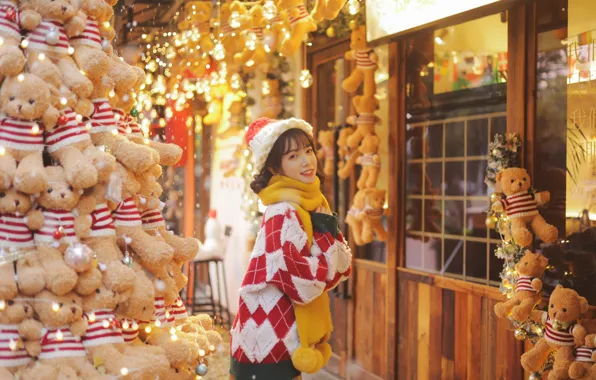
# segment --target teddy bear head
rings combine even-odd
[[[352,102],[356,110],[360,114],[371,114],[375,112],[378,108],[378,100],[373,96],[368,96],[360,95],[353,98]]]
[[[32,74],[27,73],[14,77],[7,77],[2,84],[0,91],[0,102],[4,105],[3,110],[8,116],[16,119],[31,120],[36,120],[41,118],[46,110],[51,104],[51,96],[49,88],[43,80]]]
[[[5,307],[2,309],[0,309],[0,324],[8,325],[9,324],[18,324],[26,319],[32,318],[34,313],[33,307],[25,301],[19,300],[9,300],[5,302]]]
[[[87,15],[87,17],[95,19],[99,22],[103,22],[108,21],[113,17],[114,12],[112,6],[103,0],[82,0],[80,5],[80,9]]]
[[[48,290],[44,290],[36,296],[36,302],[33,303],[34,309],[40,321],[44,326],[52,328],[69,325],[82,317],[83,313],[82,302],[81,297],[72,292],[59,297]]]
[[[381,209],[384,207],[386,195],[386,191],[382,189],[371,188],[364,190],[365,196],[365,202],[366,206],[370,206],[373,209]]]
[[[581,316],[587,312],[589,306],[586,298],[582,297],[574,290],[557,285],[551,294],[549,301],[548,313],[550,318],[555,321],[568,324],[573,323],[578,320]]]
[[[35,11],[41,15],[42,19],[50,19],[59,21],[64,23],[74,17],[77,10],[72,1],[66,0],[21,0],[20,2],[22,10],[31,10]]]
[[[152,282],[142,271],[137,273],[132,290],[127,300],[118,304],[115,308],[116,313],[123,318],[134,319],[142,321],[150,321],[154,312],[154,308],[155,290]]]
[[[350,48],[353,49],[367,49],[368,47],[366,36],[366,26],[362,25],[352,30],[351,34],[350,43]]]
[[[108,309],[112,310],[115,309],[119,302],[123,301],[124,299],[121,295],[107,288],[103,284],[97,288],[94,292],[82,298],[83,309],[86,313],[94,310],[103,309]]]
[[[505,169],[499,172],[496,177],[497,182],[501,185],[501,189],[503,193],[507,196],[523,192],[527,192],[531,187],[531,180],[529,175],[525,169],[521,168],[514,168]]]
[[[185,12],[188,20],[190,20],[192,24],[208,22],[211,18],[213,9],[213,3],[210,1],[190,1],[185,4]]]
[[[321,146],[326,147],[332,147],[334,143],[334,133],[331,129],[327,131],[320,131],[318,134],[318,138],[317,140]]]
[[[13,188],[0,192],[0,214],[19,214],[23,215],[30,211],[32,205],[31,198],[27,195],[24,194],[17,191]]]
[[[354,129],[350,127],[343,127],[339,132],[339,134],[337,142],[338,146],[343,147],[341,146],[346,146],[347,144],[348,137],[354,133]]]
[[[528,250],[515,266],[518,273],[524,276],[540,277],[546,268],[548,263],[548,259],[542,255],[538,253],[534,253]]]
[[[263,10],[261,4],[252,6],[247,15],[247,26],[250,28],[254,28],[265,27],[267,24],[267,19],[265,18]]]
[[[245,5],[238,1],[233,1],[231,2],[227,2],[221,5],[221,21],[228,22],[232,13],[236,12],[240,16],[246,15],[247,10]]]
[[[70,210],[74,209],[79,201],[83,191],[72,187],[67,181],[65,172],[63,168],[59,166],[51,166],[45,168],[49,178],[47,189],[41,193],[38,199],[38,204],[47,209],[51,209]]]
[[[379,137],[373,134],[368,134],[370,135],[365,136],[360,145],[358,149],[361,153],[366,154],[375,154],[378,152],[379,142]]]

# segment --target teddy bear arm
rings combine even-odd
[[[369,59],[374,62],[377,63],[378,61],[378,55],[377,57],[376,53],[372,52],[369,55]]]
[[[550,192],[546,191],[542,191],[535,194],[535,199],[538,205],[543,205],[547,204],[550,200]]]
[[[596,347],[596,334],[587,334],[585,338],[585,345],[589,347]],[[596,354],[596,351],[595,352]]]
[[[92,220],[91,216],[89,215],[80,215],[76,217],[75,218],[75,232],[78,238],[84,238],[88,237],[91,228]]]
[[[572,333],[576,345],[580,346],[584,344],[586,339],[587,333],[587,331],[585,327],[580,324],[576,324],[573,328]]]
[[[41,15],[33,10],[27,9],[19,12],[20,25],[23,30],[32,30],[36,28],[40,24],[41,20]]]
[[[27,215],[27,227],[31,230],[35,231],[40,229],[43,226],[44,222],[44,218],[43,214],[41,210],[31,210]]]
[[[78,211],[80,215],[87,215],[92,213],[96,206],[96,198],[92,196],[90,196],[84,195],[86,196],[82,196],[77,204],[76,208]]]
[[[531,287],[538,292],[542,290],[542,285],[543,285],[542,281],[538,278],[534,278],[531,283]]]
[[[542,323],[544,317],[546,313],[546,312],[538,310],[532,310],[529,317],[531,319],[537,323]]]
[[[352,50],[350,50],[345,53],[345,59],[350,60],[354,60],[355,58],[355,52]]]
[[[502,201],[496,201],[498,202],[494,202],[491,207],[493,211],[498,212],[503,212],[504,210],[504,205]]]
[[[76,336],[80,336],[84,335],[86,331],[88,326],[87,321],[86,319],[81,318],[71,324],[70,327],[72,333]]]
[[[86,18],[85,14],[81,10],[67,22],[63,25],[68,36],[69,37],[80,35],[84,30],[86,22]]]
[[[32,319],[26,319],[19,324],[19,336],[23,339],[29,341],[33,341],[40,340],[43,335],[43,329],[44,327],[42,323],[36,320]]]
[[[59,117],[60,117],[59,112],[55,107],[51,106],[49,106],[44,112],[42,116],[42,122],[46,131],[52,131],[55,127],[58,121]]]
[[[24,343],[25,349],[30,357],[38,357],[42,351],[41,346],[41,342],[39,341],[27,341],[25,342]]]

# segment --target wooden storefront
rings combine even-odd
[[[464,140],[469,141],[468,131],[487,127],[480,134],[487,144],[494,133],[515,132],[523,141],[521,159],[532,177],[538,177],[543,170],[538,161],[538,153],[544,149],[537,125],[537,65],[540,33],[561,29],[566,22],[560,11],[568,6],[567,1],[538,0],[534,1],[502,1],[442,20],[426,27],[378,42],[374,48],[387,51],[386,112],[381,116],[387,128],[388,153],[383,163],[388,172],[387,193],[389,214],[386,221],[389,237],[387,243],[375,243],[355,250],[354,273],[348,285],[338,290],[332,299],[335,322],[333,341],[334,358],[326,370],[343,378],[356,379],[527,379],[519,362],[525,343],[516,340],[508,321],[497,319],[493,311],[494,304],[504,299],[498,287],[499,261],[493,258],[495,238],[490,231],[478,230],[477,224],[485,224],[481,212],[472,215],[470,210],[485,201],[488,209],[488,194],[484,189],[472,194],[469,184],[462,194],[451,195],[444,189],[437,195],[429,196],[423,191],[413,195],[410,187],[411,167],[418,164],[423,167],[443,166],[443,182],[450,174],[446,168],[463,161],[464,181],[469,175],[468,164],[485,165],[487,155],[485,150],[477,154],[468,154],[469,146],[460,156],[447,154],[445,141],[452,124],[461,123],[465,131]],[[504,76],[484,92],[469,89],[438,96],[427,112],[432,117],[417,119],[420,109],[411,105],[412,94],[415,90],[418,72],[412,72],[412,50],[426,50],[436,38],[433,31],[495,15],[505,24],[506,68],[500,72]],[[315,84],[305,92],[304,116],[318,131],[343,125],[346,117],[354,113],[350,95],[341,90],[340,82],[352,68],[353,63],[343,58],[351,43],[347,39],[321,45],[316,43],[308,51],[308,65],[315,78]],[[426,159],[428,153],[412,158],[412,133],[417,123],[423,124],[421,135],[430,133],[430,126],[440,125],[443,136],[443,154]],[[423,203],[435,199],[441,212],[440,231],[412,231],[410,209],[412,203]],[[341,216],[345,216],[355,189],[355,174],[347,181],[336,179],[326,182],[326,192]],[[413,265],[415,247],[429,250],[425,235],[441,249],[432,253],[438,262],[435,270]],[[463,246],[461,273],[450,272],[446,260],[460,235]],[[460,233],[449,229],[449,204],[460,204],[464,214]],[[458,101],[474,111],[454,118],[450,111]]]

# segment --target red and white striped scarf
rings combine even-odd
[[[7,213],[0,215],[0,247],[6,249],[15,248],[20,250],[29,249],[34,249],[35,245],[32,232],[29,229],[27,225],[25,216],[21,215]]]
[[[134,227],[141,226],[142,222],[141,217],[134,199],[130,197],[121,202],[116,209],[113,214],[115,221],[114,225],[117,227],[121,226],[126,227]]]
[[[305,19],[309,17],[310,15],[305,5],[300,5],[295,8],[298,8],[299,12],[298,16],[290,16],[290,25],[292,26],[297,23],[300,22],[306,21]]]
[[[159,209],[147,209],[141,213],[143,229],[147,230],[154,229],[160,227],[165,227],[165,222],[163,218],[162,214]]]
[[[167,309],[172,317],[177,321],[185,319],[189,316],[186,308],[180,296],[179,296],[173,304],[167,306]]]
[[[70,108],[65,108],[62,115],[66,117],[65,125],[58,125],[51,131],[46,131],[45,139],[48,146],[48,152],[53,153],[65,147],[73,144],[91,139],[89,134],[82,122],[77,120],[75,111]]]
[[[64,327],[47,329],[41,341],[41,353],[38,358],[41,360],[49,360],[57,358],[63,358],[86,357],[86,352],[80,337],[74,335],[71,331],[69,326],[62,326]]]
[[[125,319],[121,319],[120,321],[123,338],[125,343],[129,343],[134,341],[138,338],[139,332],[139,323],[135,320]]]
[[[53,20],[42,20],[38,27],[37,27],[26,36],[29,42],[27,49],[46,52],[53,57],[57,57],[69,55],[69,38],[61,22]],[[50,44],[47,40],[47,35],[52,31],[58,34],[58,41],[54,44]]]
[[[20,120],[8,117],[1,119],[0,122],[0,145],[6,148],[28,151],[43,151],[44,147],[43,126],[35,121]]]
[[[573,346],[576,344],[574,342],[573,331],[576,325],[574,324],[565,330],[557,330],[553,327],[551,321],[546,312],[546,318],[542,318],[545,325],[545,332],[544,336],[547,341],[554,344],[562,346]]]
[[[377,118],[374,114],[370,113],[361,113],[356,117],[356,121],[355,124],[357,125],[370,124],[374,124],[377,122]]]
[[[120,329],[120,323],[116,318],[112,309],[99,309],[92,312],[84,314],[84,318],[88,320],[88,326],[86,331],[82,338],[83,344],[85,348],[100,346],[107,344],[117,344],[124,343],[123,333]]]
[[[80,35],[75,36],[71,38],[72,45],[76,47],[77,46],[84,45],[88,46],[102,50],[102,42],[101,35],[99,29],[99,25],[97,21],[91,18],[88,18],[83,31]]]
[[[19,347],[17,343],[20,341],[19,329],[19,325],[0,324],[0,367],[8,368],[28,365],[32,359],[28,354],[24,347]]]
[[[20,26],[20,14],[15,3],[16,2],[4,0],[0,2],[0,35],[20,40],[21,39]]]
[[[118,129],[118,124],[115,118],[114,113],[108,99],[103,98],[99,98],[92,101],[94,105],[94,110],[91,116],[91,129],[88,131],[92,134],[94,133],[107,132],[111,132]]]
[[[72,211],[53,209],[43,209],[42,213],[44,217],[44,225],[35,234],[35,243],[48,244],[58,243],[65,244],[71,244],[78,241],[75,231],[74,225],[75,217]],[[60,239],[56,239],[55,234],[61,227],[62,231]]]
[[[377,64],[370,59],[370,54],[374,52],[373,49],[356,49],[355,54],[356,64],[359,69],[366,70],[373,70],[377,68]]]
[[[581,346],[576,348],[576,353],[575,360],[579,362],[585,362],[594,363],[594,360],[592,359],[592,355],[596,350],[596,348],[592,348],[585,346]]]
[[[526,216],[536,215],[538,214],[537,203],[533,194],[527,191],[507,196],[506,199],[500,201],[504,208],[508,217],[511,218],[518,218]]]
[[[536,290],[532,288],[531,283],[534,277],[530,276],[521,276],[517,279],[516,284],[516,292],[521,291],[525,291],[536,292]]]
[[[381,167],[380,163],[374,161],[375,156],[379,156],[376,154],[364,154],[358,158],[358,162],[361,166],[376,167]]]
[[[91,229],[89,233],[89,237],[111,236],[115,236],[115,231],[114,220],[110,211],[108,207],[107,203],[101,203],[97,204],[93,212],[91,213],[92,221]]]

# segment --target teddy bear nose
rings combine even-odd
[[[519,186],[521,187],[523,185],[522,182],[519,182]]]
[[[61,198],[65,198],[66,194],[65,193],[61,193]]]
[[[18,105],[17,107],[19,112],[21,111],[22,107],[22,105]]]
[[[62,8],[62,12],[66,12],[67,8],[66,6],[62,6],[61,10]]]
[[[73,314],[76,313],[76,307],[72,306],[74,307],[71,307],[71,310]]]
[[[18,206],[20,205],[20,201],[19,200],[15,200],[15,205]]]
[[[24,312],[27,313],[29,309],[29,308],[26,304],[24,307]]]

